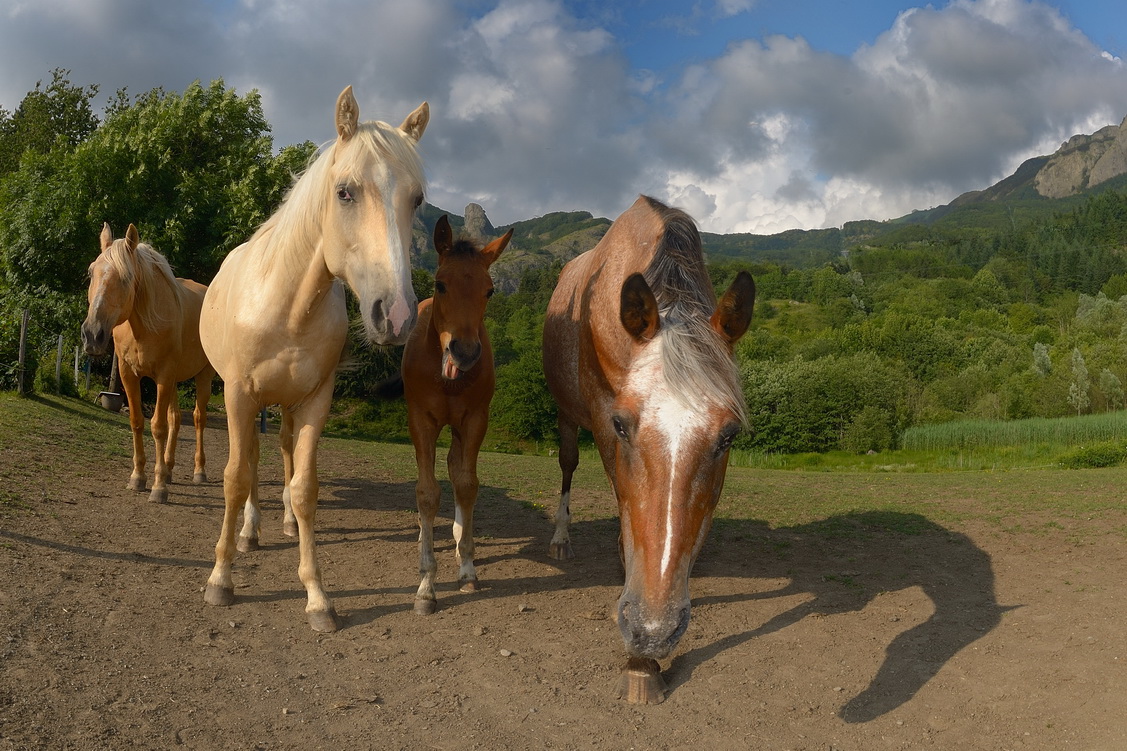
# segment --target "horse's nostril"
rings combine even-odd
[[[376,300],[372,306],[372,319],[375,324],[378,325],[382,323],[386,317],[383,308],[382,300]]]

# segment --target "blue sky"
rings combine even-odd
[[[0,0],[0,106],[9,110],[55,67],[70,69],[72,83],[140,93],[156,86],[177,92],[193,82],[221,78],[240,93],[257,88],[277,145],[332,138],[332,106],[342,87],[353,84],[364,118],[397,123],[424,98],[432,106],[432,122],[421,143],[432,203],[460,214],[468,201],[481,204],[496,225],[559,210],[583,210],[613,218],[643,192],[688,210],[707,231],[771,233],[793,228],[833,227],[857,218],[885,219],[948,202],[962,192],[985,187],[1008,175],[1026,158],[1053,152],[1067,137],[1120,123],[1127,114],[1127,1],[946,0],[929,4],[883,0],[627,0],[196,0]]]

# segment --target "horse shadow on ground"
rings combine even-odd
[[[923,620],[898,634],[886,645],[881,665],[866,687],[843,704],[838,714],[847,723],[863,723],[882,716],[911,700],[956,654],[994,629],[1009,608],[997,603],[991,558],[967,536],[944,527],[917,513],[861,510],[794,526],[774,528],[759,520],[717,518],[692,575],[695,581],[710,577],[748,580],[746,593],[694,597],[693,607],[720,604],[730,607],[804,595],[802,602],[746,631],[732,634],[677,652],[664,673],[671,692],[690,680],[696,668],[722,653],[812,618],[860,611],[884,593],[918,587],[932,603],[933,611]],[[548,559],[547,551],[553,528],[543,508],[515,499],[503,488],[482,486],[476,511],[479,571],[484,589],[472,594],[459,593],[452,566],[440,563],[439,608],[452,608],[474,599],[515,597],[519,594],[622,585],[623,575],[618,556],[618,518],[602,518],[572,523],[572,536],[578,558],[562,562]],[[401,524],[319,528],[319,546],[376,539],[405,545],[411,565],[415,561],[417,536],[413,482],[383,483],[351,478],[322,483],[337,508],[402,511]],[[501,579],[490,578],[489,565],[518,558],[552,566],[542,575]],[[436,554],[451,553],[452,492],[448,482],[442,481],[443,500],[436,523]],[[402,585],[363,593],[403,594],[403,602],[391,610],[409,609],[417,582],[409,578]],[[350,614],[349,625],[369,623],[388,611],[387,605]],[[763,591],[754,581],[786,580],[784,587]]]

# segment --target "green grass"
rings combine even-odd
[[[1127,410],[1108,413],[1058,418],[1034,418],[1022,420],[971,420],[918,426],[910,428],[903,433],[900,444],[907,450],[936,451],[1024,446],[1071,446],[1119,439],[1127,442]]]
[[[770,458],[771,467],[731,465],[715,517],[718,533],[743,539],[761,538],[759,530],[801,527],[828,538],[879,539],[890,534],[910,536],[981,524],[998,534],[1085,536],[1095,534],[1127,536],[1127,513],[1122,500],[1127,481],[1127,467],[1067,470],[1054,463],[1020,471],[991,465],[972,472],[966,460],[955,471],[934,469],[952,457],[916,451],[860,457],[838,454]],[[19,487],[39,482],[34,474],[48,467],[53,475],[80,478],[85,472],[104,471],[107,460],[130,456],[126,419],[78,399],[47,397],[24,399],[0,392],[0,486],[0,513],[17,515],[38,504],[34,496],[21,497]],[[558,501],[560,470],[555,456],[505,454],[485,451],[479,461],[483,502],[511,501],[516,507],[550,516]],[[616,524],[617,507],[596,451],[585,447],[574,481],[572,511],[575,520]],[[412,446],[326,437],[321,450],[357,457],[356,467],[375,466],[393,482],[413,482],[416,476]],[[1015,452],[1025,462],[1032,454]],[[445,475],[440,452],[440,480]]]

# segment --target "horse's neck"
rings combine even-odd
[[[298,330],[303,328],[313,313],[326,299],[332,291],[335,280],[325,263],[322,246],[319,242],[304,265],[293,263],[285,273],[289,277],[284,288],[293,289],[287,325],[290,330]]]

